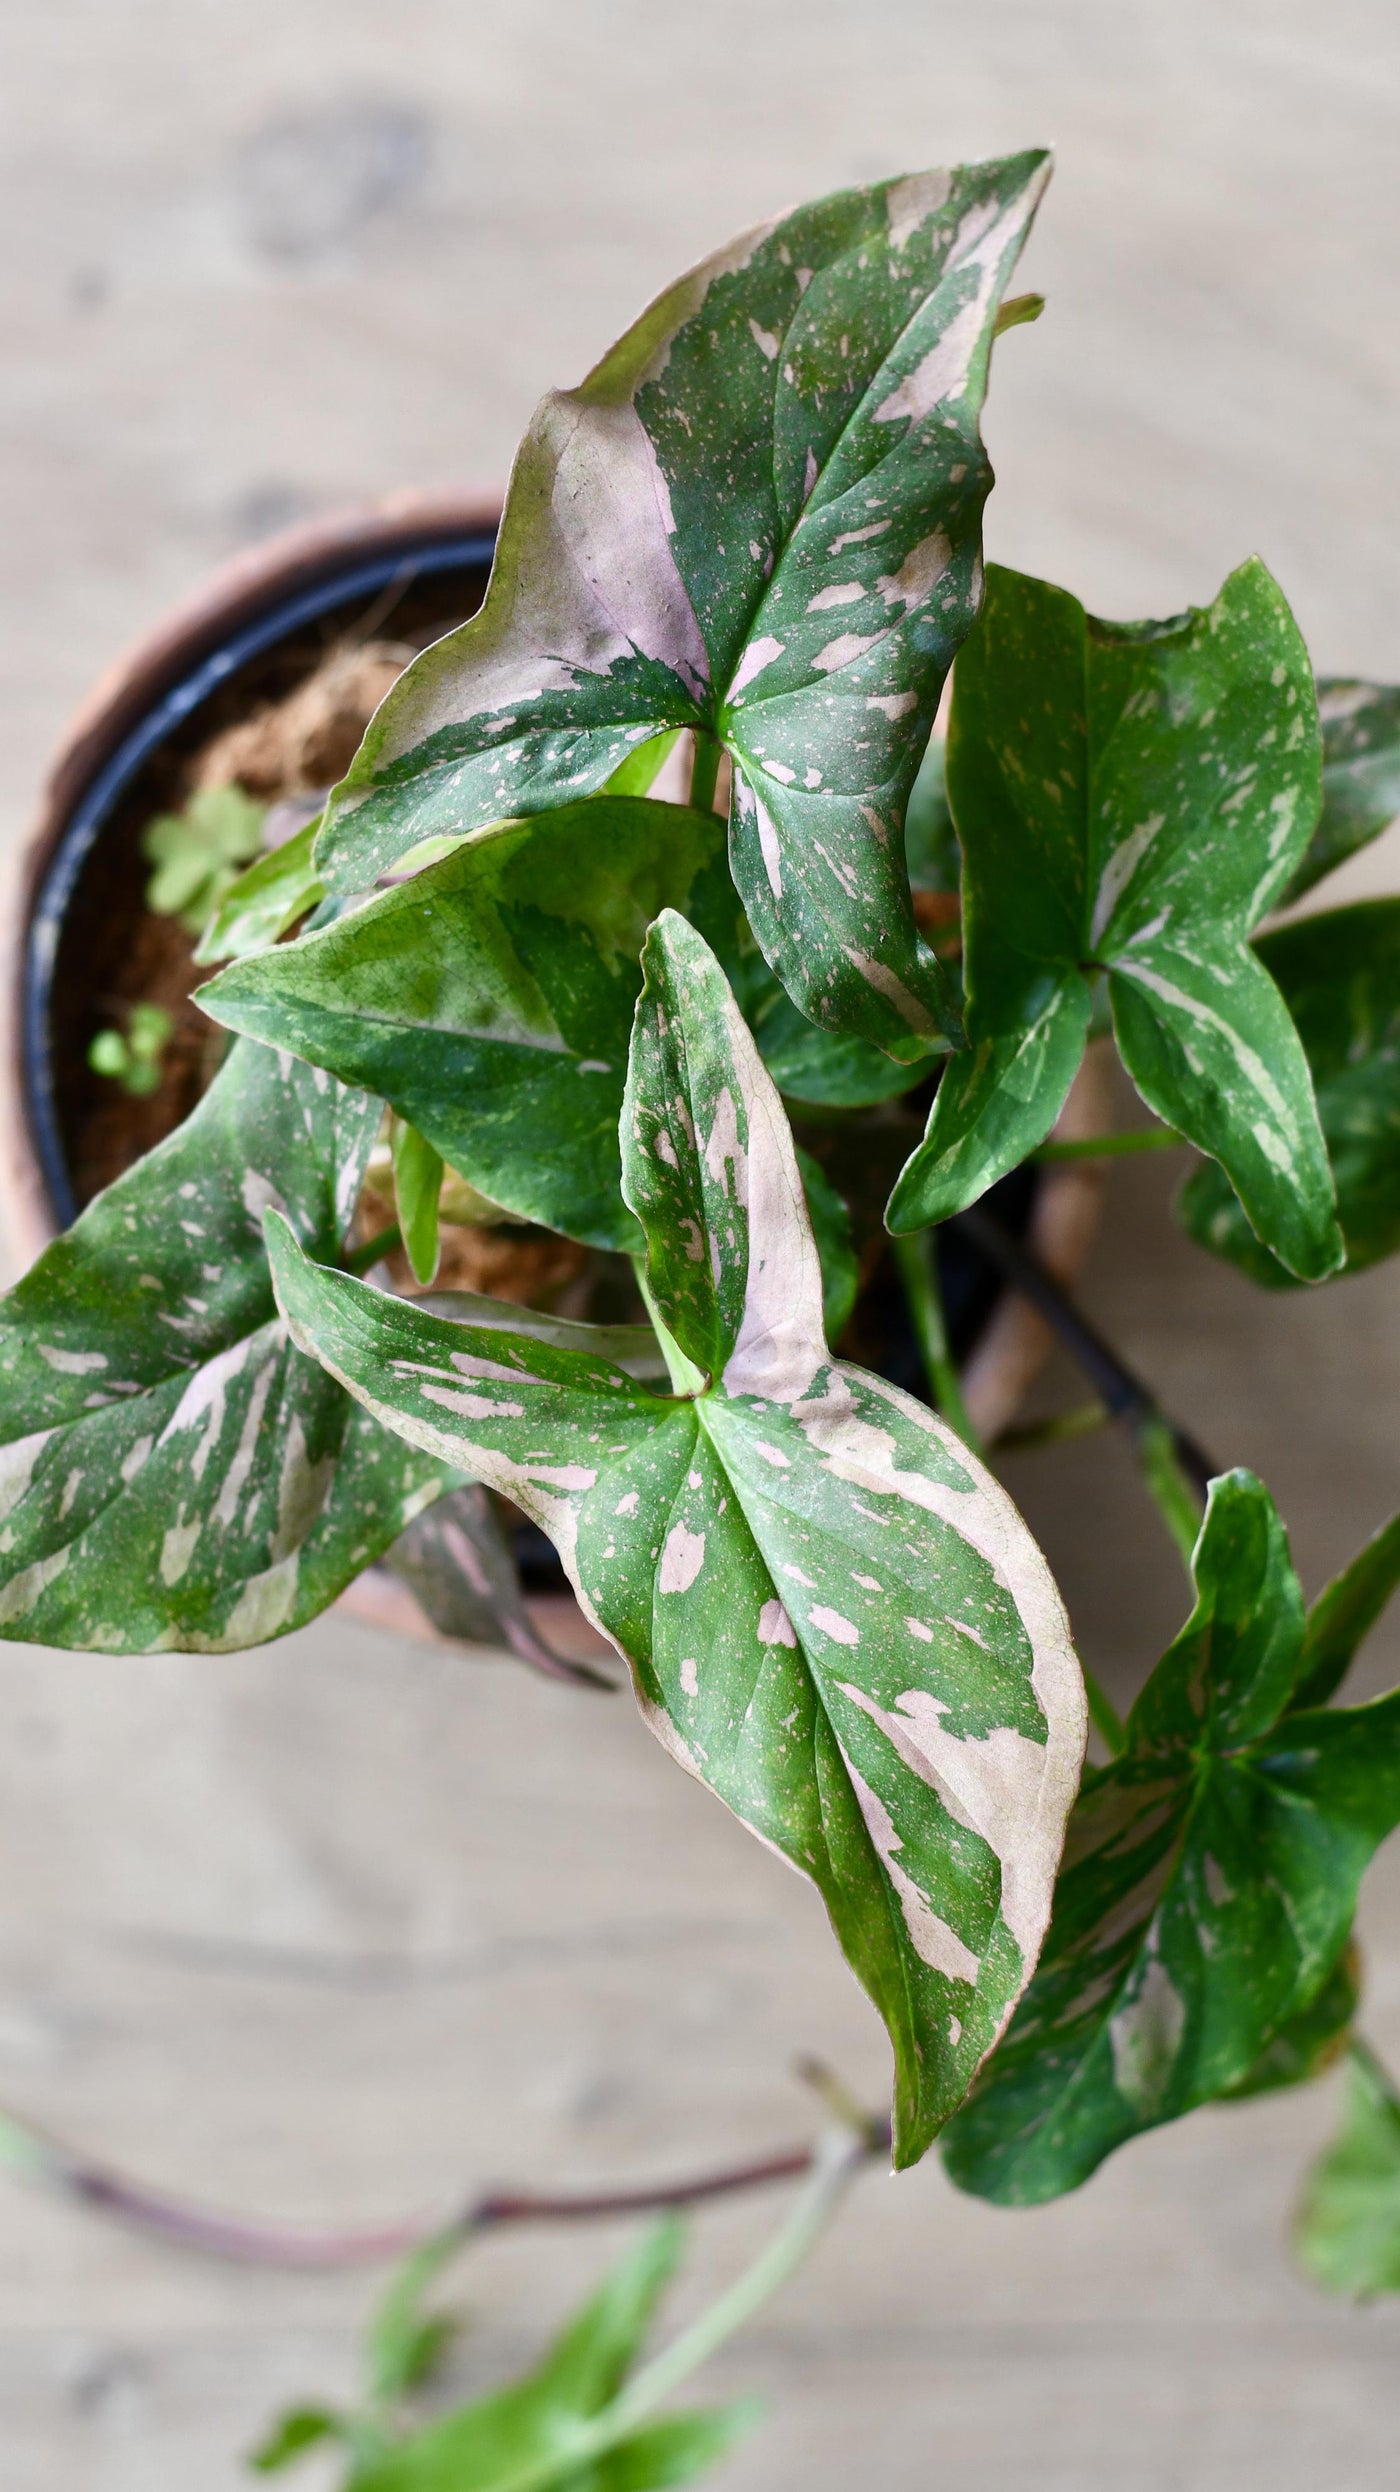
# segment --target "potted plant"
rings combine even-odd
[[[891,2120],[856,2113],[759,2281],[628,2390],[623,2378],[675,2243],[656,2235],[508,2410],[404,2441],[384,2412],[432,2351],[416,2295],[442,2244],[395,2290],[370,2425],[336,2419],[360,2486],[679,2481],[726,2438],[667,2441],[652,2407],[804,2241],[851,2169],[879,2150],[905,2168],[937,2144],[960,2186],[1017,2206],[1074,2189],[1127,2140],[1202,2103],[1302,2080],[1346,2048],[1358,2009],[1350,1927],[1363,1868],[1400,1816],[1400,1691],[1360,1707],[1334,1700],[1400,1569],[1399,1519],[1307,1610],[1267,1487],[1211,1461],[1129,1374],[990,1197],[1042,1158],[1193,1147],[1178,1214],[1200,1243],[1274,1289],[1328,1283],[1400,1245],[1400,901],[1267,922],[1391,819],[1400,777],[1400,701],[1371,685],[1318,686],[1282,591],[1256,558],[1186,616],[1111,625],[1050,585],[981,565],[981,406],[995,336],[1040,307],[1005,294],[1049,168],[1037,152],[844,192],[739,238],[660,297],[577,390],[548,397],[521,445],[482,608],[403,667],[316,817],[205,895],[201,1011],[234,1040],[187,1120],[93,1200],[3,1304],[3,1632],[100,1650],[222,1651],[295,1628],[415,1530],[418,1567],[532,1636],[500,1574],[502,1513],[541,1531],[667,1750],[820,1890],[837,1942],[888,2027],[895,2069]],[[1129,1440],[1187,1564],[1186,1621],[1123,1720],[1083,1674],[1050,1570],[983,1457],[949,1349],[939,1278],[947,1238],[970,1239],[1060,1330]],[[576,1259],[552,1306],[438,1286],[444,1216],[563,1239]],[[922,1397],[861,1356],[860,1266],[884,1223],[925,1367]],[[1051,1140],[1088,1045],[1110,1040],[1152,1123]],[[1368,2055],[1356,2115],[1399,2154],[1400,2112]],[[1331,2183],[1313,2200],[1309,2255],[1349,2279]],[[945,752],[931,731],[955,656]],[[323,2433],[303,2417],[268,2462]],[[157,866],[189,874],[170,832]]]

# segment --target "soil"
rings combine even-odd
[[[151,753],[114,807],[84,865],[64,922],[55,970],[51,1042],[58,1110],[67,1163],[80,1207],[175,1129],[191,1111],[218,1066],[226,1041],[189,998],[211,971],[194,961],[194,942],[177,918],[156,916],[143,906],[150,869],[141,853],[142,834],[154,815],[179,810],[197,788],[236,782],[267,804],[321,790],[344,772],[374,707],[413,652],[475,610],[470,579],[455,571],[411,580],[387,613],[382,592],[297,633],[236,671]],[[174,1023],[161,1086],[148,1098],[132,1098],[117,1082],[94,1073],[86,1060],[92,1040],[102,1028],[124,1027],[131,1005],[142,1000],[163,1006]]]

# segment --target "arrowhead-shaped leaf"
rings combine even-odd
[[[716,816],[643,799],[601,795],[528,822],[502,824],[357,912],[300,940],[235,964],[199,991],[212,1017],[379,1093],[451,1165],[497,1204],[591,1244],[627,1250],[641,1241],[621,1196],[617,1131],[645,929],[663,906],[678,906],[703,927],[742,985],[766,1053],[771,1047],[803,1098],[844,1107],[890,1096],[920,1076],[865,1042],[820,1031],[796,1012],[753,945],[724,862],[724,828]],[[838,1249],[835,1198],[825,1204],[825,1242]]]
[[[98,1198],[0,1305],[0,1636],[114,1651],[221,1650],[266,1640],[314,1617],[453,1475],[375,1426],[317,1365],[293,1350],[277,1317],[261,1234],[261,1213],[276,1204],[313,1254],[337,1255],[380,1115],[378,1104],[265,1049],[238,1045],[187,1124]]]
[[[1212,607],[1169,624],[1116,626],[1097,622],[1065,591],[992,567],[983,617],[958,666],[947,753],[948,783],[963,853],[968,1052],[947,1065],[924,1139],[894,1189],[887,1218],[896,1231],[925,1226],[966,1206],[1045,1138],[1063,1102],[1089,1030],[1089,970],[1105,969],[1122,1061],[1150,1107],[1224,1167],[1257,1232],[1300,1277],[1321,1278],[1342,1259],[1331,1178],[1304,1052],[1281,996],[1246,938],[1286,885],[1318,816],[1320,746],[1307,652],[1282,596],[1262,565],[1251,561],[1232,574]]]
[[[478,616],[414,662],[380,708],[317,843],[317,863],[335,889],[361,889],[426,841],[460,836],[504,815],[538,812],[601,786],[632,748],[680,725],[718,736],[735,761],[730,840],[734,874],[765,955],[809,1018],[915,1059],[957,1023],[947,981],[917,938],[902,857],[902,816],[950,659],[976,612],[980,517],[991,476],[977,429],[999,301],[1049,173],[1045,155],[1034,153],[843,192],[738,238],[662,295],[576,390],[545,399],[518,453],[488,596]]]
[[[1284,902],[1293,902],[1329,872],[1382,833],[1400,814],[1400,689],[1352,680],[1323,678],[1316,689],[1323,740],[1323,798],[1321,815],[1305,854],[1281,896]]]
[[[1358,2044],[1353,2049],[1347,2075],[1347,2090],[1338,2134],[1310,2171],[1296,2221],[1294,2245],[1302,2266],[1323,2289],[1360,2301],[1400,2291],[1400,2096],[1371,2051]]]
[[[452,1327],[310,1263],[281,1222],[268,1222],[279,1297],[294,1335],[390,1427],[508,1494],[550,1532],[585,1606],[630,1661],[643,1710],[668,1749],[819,1886],[846,1954],[887,2021],[896,2051],[896,2159],[913,2161],[962,2096],[1029,1975],[1042,1934],[1086,1729],[1082,1683],[1050,1575],[1009,1499],[924,1405],[832,1358],[823,1338],[820,1271],[782,1108],[713,955],[692,928],[668,912],[649,938],[623,1121],[624,1187],[646,1235],[649,1285],[686,1383],[670,1399],[646,1393],[612,1363],[486,1328]]]
[[[1400,903],[1399,899],[1370,902],[1302,920],[1259,939],[1254,948],[1296,1023],[1309,1066],[1335,1183],[1347,1273],[1361,1270],[1400,1249]],[[1198,1168],[1182,1190],[1176,1208],[1191,1236],[1268,1287],[1291,1287],[1296,1277],[1256,1235],[1221,1167]]]
[[[1087,1779],[1073,1818],[1041,1968],[973,2099],[948,2131],[943,2152],[959,2185],[1004,2203],[1036,2203],[1078,2186],[1123,2141],[1240,2085],[1276,2037],[1315,2000],[1347,1941],[1361,1875],[1376,1846],[1400,1819],[1400,1693],[1352,1710],[1287,1712],[1301,1668],[1305,1619],[1282,1528],[1265,1490],[1246,1472],[1215,1480],[1195,1558],[1196,1608],[1129,1715],[1125,1753]]]

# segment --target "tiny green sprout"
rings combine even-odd
[[[129,1007],[127,1033],[113,1027],[100,1031],[89,1047],[88,1062],[92,1070],[105,1077],[118,1080],[129,1096],[141,1098],[154,1094],[163,1079],[163,1054],[175,1027],[172,1016],[164,1007],[148,1002],[138,1002]]]
[[[146,904],[156,915],[177,916],[193,938],[200,938],[241,869],[260,854],[266,807],[255,802],[237,784],[197,790],[182,811],[159,815],[148,823],[142,837],[142,854],[154,869],[146,888]]]

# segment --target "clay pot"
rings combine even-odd
[[[202,1017],[183,998],[197,977],[174,920],[151,920],[144,908],[140,833],[154,812],[184,799],[193,757],[262,704],[290,693],[334,641],[360,632],[432,634],[475,609],[485,591],[499,508],[497,497],[404,497],[283,533],[228,566],[115,663],[86,699],[57,754],[36,821],[9,861],[7,903],[0,915],[0,1200],[12,1269],[23,1269],[123,1162],[151,1147],[192,1107],[205,1073],[198,1060]],[[1022,1299],[983,1283],[963,1375],[969,1412],[988,1438],[1009,1423],[1046,1355],[1049,1333]],[[184,1015],[180,1080],[139,1108],[87,1069],[88,1042],[115,1005],[148,992],[163,977]],[[1024,1215],[1027,1240],[1062,1282],[1077,1276],[1097,1221],[1102,1172],[1091,1162],[1041,1170]],[[406,1588],[375,1569],[344,1597],[355,1613],[411,1633],[431,1633]],[[1092,1049],[1057,1130],[1066,1136],[1102,1130],[1108,1115],[1108,1067]],[[549,1635],[575,1652],[597,1647],[591,1630],[559,1595],[540,1602]],[[121,1137],[105,1128],[121,1105]]]

